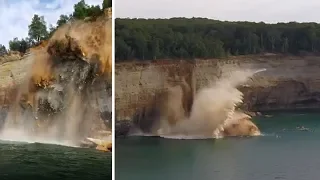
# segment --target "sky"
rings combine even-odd
[[[73,5],[81,0],[0,0],[0,44],[5,45],[8,49],[8,42],[14,38],[14,37],[18,37],[19,39],[24,38],[28,36],[28,27],[34,14],[44,16],[45,21],[48,23],[47,28],[51,24],[55,25],[61,14],[69,14],[73,12]],[[85,3],[92,5],[101,5],[103,0],[86,0]]]
[[[285,22],[295,21],[298,22],[320,22],[320,15],[319,11],[320,7],[320,0],[116,0],[115,5],[115,16],[125,18],[129,17],[132,18],[159,18],[182,17],[203,17],[220,20],[239,21],[250,21],[259,22],[263,21],[268,23]]]

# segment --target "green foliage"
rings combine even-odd
[[[88,17],[93,17],[101,15],[103,12],[100,6],[90,6],[86,4],[84,0],[81,0],[80,2],[74,5],[74,11],[72,14],[68,15],[60,15],[59,19],[57,21],[57,26],[55,27],[52,25],[49,26],[49,29],[47,29],[46,23],[43,16],[40,16],[36,14],[33,17],[31,23],[28,27],[29,27],[28,38],[23,39],[19,40],[18,38],[15,38],[9,42],[9,44],[10,50],[15,51],[19,51],[25,53],[27,49],[31,47],[32,46],[37,45],[40,41],[45,40],[51,37],[58,27],[59,27],[65,24],[69,21],[73,19],[84,19]],[[113,1],[109,0],[105,2],[108,7],[109,7],[111,2]],[[0,47],[0,54],[1,52],[1,45]]]
[[[102,14],[103,12],[99,5],[93,6],[93,5],[89,7],[88,10],[88,16],[86,17],[96,17]]]
[[[7,52],[6,47],[4,45],[0,44],[0,56],[2,56],[6,54]]]
[[[46,25],[46,23],[43,16],[38,16],[40,15],[35,14],[32,19],[31,24],[27,27],[29,27],[29,32],[28,34],[31,41],[35,43],[39,43],[42,40],[46,39],[48,37],[48,33]]]
[[[115,45],[116,60],[143,59],[154,59],[169,58],[176,59],[213,58],[217,58],[235,55],[244,55],[270,52],[275,53],[298,54],[302,52],[317,53],[320,51],[320,25],[315,23],[284,23],[272,24],[245,22],[225,22],[201,18],[194,18],[190,19],[184,18],[174,18],[170,19],[116,19],[115,28],[116,41]]]
[[[57,22],[57,27],[59,27],[67,23],[71,18],[70,16],[66,15],[60,15],[60,17]]]
[[[51,37],[56,30],[58,28],[54,27],[51,23],[49,27],[49,32],[47,33],[49,33],[48,37]]]
[[[29,39],[28,38],[19,40],[18,38],[14,38],[13,40],[9,41],[9,47],[11,51],[18,51],[23,53],[27,52],[25,51],[30,48],[32,44],[31,40]]]
[[[102,9],[106,9],[107,8],[112,7],[112,0],[103,0]]]
[[[72,15],[74,18],[79,19],[83,19],[88,16],[87,8],[88,10],[89,6],[84,2],[86,1],[82,0],[80,1],[76,4],[74,6],[74,11]]]
[[[67,23],[72,19],[72,15],[60,15],[59,19],[58,19],[56,24],[58,25],[55,27],[51,24],[50,23],[48,34],[48,38],[50,38],[56,30],[58,28],[63,25]]]
[[[81,0],[81,1],[74,5],[74,11],[72,15],[73,18],[78,19],[85,19],[87,17],[97,16],[101,14],[103,12],[99,5],[95,6],[92,5],[92,6],[87,5],[84,0]]]

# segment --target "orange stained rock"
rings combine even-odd
[[[112,69],[112,21],[104,17],[100,17],[93,21],[75,21],[64,25],[55,31],[52,37],[48,40],[43,41],[37,46],[30,49],[34,60],[30,72],[30,77],[28,85],[28,90],[25,101],[32,106],[35,101],[35,93],[40,89],[47,88],[54,80],[55,75],[54,72],[54,61],[58,60],[62,61],[71,56],[77,56],[76,60],[84,60],[90,63],[99,63],[100,70],[97,75],[110,77]],[[54,58],[55,54],[57,56],[64,56],[66,57]],[[80,56],[85,57],[81,59],[78,57]],[[89,62],[94,61],[96,62]]]
[[[97,145],[96,150],[104,151],[107,152],[111,152],[112,150],[112,143],[110,142],[111,143],[106,143]]]
[[[47,53],[39,53],[35,55],[35,59],[34,62],[32,66],[31,75],[31,80],[30,78],[31,83],[39,87],[47,87],[51,82],[54,78],[53,77],[52,63]]]
[[[85,57],[82,59],[90,63],[99,63],[100,69],[99,75],[110,74],[112,69],[112,22],[104,17],[96,18],[96,21],[75,21],[69,24],[66,24],[62,26],[53,34],[52,38],[48,41],[47,45],[48,53],[51,55],[55,55],[76,54],[83,57]]]

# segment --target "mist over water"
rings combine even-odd
[[[243,94],[236,88],[246,82],[255,74],[267,70],[265,69],[260,69],[258,70],[239,70],[230,72],[225,74],[215,82],[209,86],[198,91],[194,97],[192,106],[190,116],[177,121],[177,123],[173,125],[168,123],[167,119],[162,119],[162,121],[158,134],[163,137],[169,138],[188,139],[218,138],[223,136],[222,131],[223,133],[224,128],[230,124],[235,123],[240,119],[246,118],[250,119],[251,117],[239,111],[236,111],[236,107],[242,103]],[[180,96],[174,96],[178,98],[173,101],[179,101]]]

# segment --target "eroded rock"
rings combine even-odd
[[[261,133],[258,127],[248,118],[242,118],[224,127],[224,130],[221,132],[223,137],[232,136],[230,137],[239,136],[257,136],[261,135]]]

